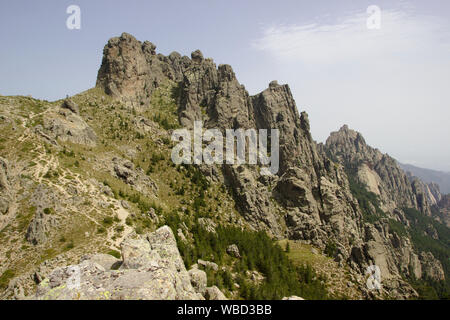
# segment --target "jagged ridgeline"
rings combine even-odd
[[[393,159],[366,145],[362,136],[346,128],[332,135],[325,145],[318,145],[312,140],[307,113],[299,113],[289,87],[273,82],[260,94],[250,96],[229,65],[216,66],[212,59],[205,59],[200,51],[193,52],[190,58],[174,52],[167,56],[157,54],[155,45],[125,33],[109,40],[105,47],[96,87],[66,100],[51,102],[24,97],[0,97],[0,241],[0,290],[3,298],[73,299],[262,299],[302,298],[309,299],[332,299],[445,297],[447,291],[449,230],[437,220],[429,186],[419,181],[408,178]],[[277,175],[264,176],[257,165],[175,165],[171,159],[173,129],[193,127],[194,121],[202,121],[204,128],[233,129],[280,129],[280,168]],[[368,290],[365,270],[372,265],[380,266],[383,286],[381,290]],[[74,269],[80,276],[79,286],[67,287]]]
[[[449,260],[450,230],[446,224],[448,220],[445,211],[439,212],[437,207],[444,196],[440,194],[439,189],[434,183],[427,184],[405,173],[395,159],[367,145],[361,134],[344,126],[337,132],[333,132],[324,145],[319,145],[320,149],[334,161],[341,163],[344,167],[350,183],[350,190],[358,201],[363,216],[363,220],[382,232],[390,234],[386,240],[390,239],[393,249],[392,253],[398,264],[398,271],[402,277],[408,280],[419,293],[422,298],[448,298],[449,290],[450,265]]]

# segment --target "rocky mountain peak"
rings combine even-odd
[[[348,125],[344,125],[339,129],[338,134],[339,135],[345,137],[351,141],[362,145],[366,145],[365,139],[364,138],[361,133],[352,129],[350,129]]]
[[[274,80],[269,83],[269,88],[275,88],[279,86],[278,81],[276,80]]]
[[[393,212],[397,208],[416,208],[429,216],[431,213],[430,198],[426,196],[428,188],[420,181],[409,179],[407,174],[400,167],[397,161],[387,154],[383,154],[379,150],[367,145],[362,134],[349,128],[346,124],[339,131],[331,133],[324,146],[327,154],[334,160],[343,164],[349,175],[356,177],[358,181],[364,184],[368,189],[381,197],[382,206],[384,211]]]
[[[219,77],[219,81],[226,81],[228,82],[236,80],[236,76],[231,66],[227,64],[220,64],[218,68]]]
[[[365,140],[362,135],[358,132],[349,128],[348,125],[344,125],[336,132],[332,132],[329,137],[326,141],[326,146],[329,148],[337,148],[339,153],[348,155],[357,154],[361,152],[365,153],[369,153],[373,150],[368,150]]]
[[[152,43],[148,41],[141,42],[131,35],[124,32],[120,37],[114,37],[104,46],[102,63],[98,73],[96,86],[101,88],[109,95],[122,101],[131,106],[135,106],[144,105],[148,103],[153,92],[163,82],[168,80],[179,81],[182,79],[184,70],[190,66],[194,62],[199,63],[203,60],[203,56],[199,50],[192,53],[192,60],[175,52],[171,53],[168,57],[156,53],[156,46]]]
[[[191,53],[191,57],[192,61],[194,61],[196,63],[200,63],[202,62],[204,58],[202,52],[199,50],[197,50]]]

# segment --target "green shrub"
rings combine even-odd
[[[43,178],[50,179],[52,176],[51,170],[48,170],[43,177]]]
[[[387,215],[380,209],[380,200],[378,196],[374,193],[367,190],[365,186],[358,181],[354,174],[348,172],[348,177],[350,186],[350,190],[352,194],[357,200],[363,214],[363,218],[365,222],[372,223],[378,221],[381,217],[385,217]],[[374,207],[376,212],[372,212]]]
[[[336,251],[337,247],[335,242],[329,241],[326,245],[324,252],[328,257],[330,257],[334,258]]]
[[[423,279],[419,281],[414,278],[411,282],[421,295],[420,298],[425,299],[430,299],[436,295],[440,299],[448,299],[450,296],[450,228],[442,224],[430,217],[426,216],[414,208],[404,208],[403,210],[407,219],[410,221],[411,227],[409,231],[413,245],[417,252],[431,252],[442,264],[445,276],[445,281],[438,282],[431,279]],[[435,239],[427,235],[427,231],[431,226],[436,230],[438,237]]]
[[[6,269],[0,277],[0,287],[1,289],[5,289],[8,287],[9,283],[9,282],[15,275],[15,271],[10,269]]]
[[[396,233],[400,236],[407,236],[408,234],[408,233],[405,227],[402,223],[392,219],[389,219],[388,222],[390,229],[390,231],[392,231]]]
[[[100,227],[97,229],[97,233],[100,234],[107,232],[105,231],[107,230],[103,227]]]
[[[54,213],[54,210],[51,208],[46,208],[42,210],[44,211],[43,212],[48,215]]]
[[[66,250],[70,250],[74,248],[75,245],[74,244],[72,240],[71,242],[67,244],[65,248]]]
[[[103,220],[103,224],[107,225],[111,225],[113,222],[113,218],[109,217],[105,217]]]
[[[106,253],[118,259],[122,258],[121,257],[121,253],[119,251],[111,249],[111,250]]]
[[[135,228],[135,232],[138,234],[143,234],[143,230],[142,227],[138,226]]]

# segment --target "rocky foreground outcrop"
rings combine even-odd
[[[90,299],[121,300],[181,300],[226,299],[222,292],[216,287],[206,287],[207,283],[206,273],[198,268],[194,268],[188,272],[179,253],[174,235],[171,229],[165,226],[146,236],[131,234],[122,242],[122,260],[117,259],[110,255],[100,254],[82,257],[79,264],[53,270],[50,275],[39,284],[36,294],[29,298],[43,300]]]

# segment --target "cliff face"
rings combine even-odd
[[[343,164],[351,174],[355,175],[359,181],[365,185],[369,190],[379,196],[384,210],[392,213],[395,209],[407,207],[410,208],[415,208],[427,215],[431,215],[430,202],[431,197],[428,188],[420,181],[416,179],[410,180],[403,170],[399,166],[396,160],[389,156],[367,145],[361,134],[348,128],[348,126],[344,126],[337,132],[333,132],[327,140],[323,149],[331,158]]]
[[[413,166],[399,164],[407,173],[410,180],[418,183],[424,191],[432,207],[431,213],[433,218],[449,227],[450,227],[449,202],[449,196],[442,192],[441,191],[441,186],[444,186],[444,190],[447,190],[446,185],[446,177],[447,173],[425,169],[418,168]],[[434,182],[425,183],[421,181],[439,181],[439,184]],[[420,180],[419,176],[424,178],[424,180]],[[431,173],[431,178],[426,174]],[[414,174],[410,171],[411,169],[415,172]]]
[[[288,85],[280,85],[275,81],[270,84],[268,89],[255,96],[250,97],[244,86],[239,83],[230,65],[217,65],[210,59],[205,59],[200,51],[193,52],[190,59],[173,52],[168,58],[145,49],[147,42],[141,43],[128,34],[124,34],[119,38],[112,39],[105,48],[103,61],[99,73],[97,85],[113,96],[127,101],[138,107],[143,102],[142,97],[151,96],[151,91],[166,81],[175,81],[179,91],[178,104],[178,115],[180,123],[183,127],[192,128],[194,120],[204,121],[204,128],[217,128],[223,131],[227,129],[280,129],[280,169],[277,176],[269,178],[262,177],[255,168],[250,166],[223,166],[222,171],[225,182],[230,184],[234,191],[238,206],[247,220],[251,222],[255,228],[263,228],[277,237],[281,238],[288,235],[301,239],[313,241],[322,247],[331,237],[349,249],[350,239],[359,238],[357,223],[358,212],[348,191],[347,182],[344,173],[318,154],[309,130],[309,121],[306,113],[299,114]],[[288,205],[289,209],[280,209],[279,204]],[[275,198],[279,201],[275,204],[270,198]]]
[[[445,223],[449,228],[450,226],[450,195],[446,195],[441,198],[442,199],[438,202],[437,206],[440,211],[440,216],[444,224]]]
[[[450,173],[448,172],[434,170],[422,168],[407,164],[401,164],[400,162],[400,166],[404,169],[404,171],[409,173],[413,176],[417,177],[426,183],[438,185],[441,193],[444,194],[450,193]]]
[[[415,232],[417,220],[406,213],[412,208],[419,211],[423,216],[432,216],[432,206],[437,204],[436,198],[440,198],[439,189],[432,185],[427,185],[418,179],[407,174],[402,170],[395,159],[367,145],[362,135],[345,125],[337,132],[332,133],[324,145],[319,145],[320,150],[334,160],[342,164],[353,183],[359,185],[374,196],[378,200],[371,202],[363,208],[364,214],[374,217],[377,221],[365,225],[365,243],[363,251],[370,256],[379,258],[377,264],[383,265],[391,272],[418,278],[425,276],[437,279],[445,279],[442,263],[431,254],[421,252],[414,248],[417,245],[412,243],[409,231],[401,236],[398,231],[394,231],[395,224],[399,222],[407,227],[411,227],[410,231]],[[435,230],[428,219],[427,230]],[[368,199],[359,197],[360,204]],[[431,270],[432,266],[437,266],[438,272]],[[359,255],[358,251],[353,252]],[[379,209],[374,207],[379,205]]]

